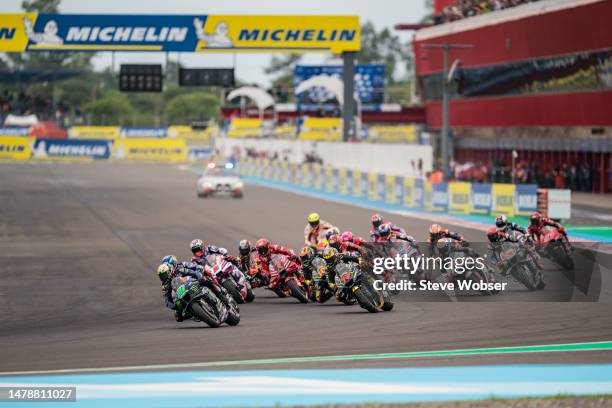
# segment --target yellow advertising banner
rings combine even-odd
[[[204,21],[200,20],[196,27],[196,33],[199,40],[195,52],[229,51],[234,52],[246,51],[248,52],[259,51],[265,52],[276,51],[296,53],[303,52],[323,52],[340,53],[346,51],[360,51],[360,25],[358,16],[304,15],[299,16],[293,15],[209,15]]]
[[[119,138],[120,132],[120,128],[112,126],[74,126],[69,129],[69,138],[86,139],[95,139],[114,140]]]
[[[313,174],[313,187],[319,190],[323,188],[323,180],[321,176],[322,171],[322,167],[319,163],[314,163],[312,168]]]
[[[214,127],[209,127],[203,130],[195,130],[190,126],[182,126],[177,125],[173,126],[168,126],[168,137],[173,138],[180,138],[184,139],[188,142],[205,142],[209,141],[211,133],[215,130]]]
[[[406,207],[411,208],[415,207],[415,179],[412,177],[404,177],[404,200],[403,205]]]
[[[8,137],[0,136],[0,160],[29,160],[31,155],[31,139],[26,137]]]
[[[353,170],[352,173],[353,180],[352,185],[353,189],[352,194],[355,197],[363,197],[364,195],[363,190],[362,192],[361,184],[362,172],[358,170]]]
[[[424,180],[424,207],[426,211],[433,211],[433,189],[432,184],[428,180]]]
[[[172,162],[182,162],[187,160],[187,156],[188,150],[184,139],[162,139],[140,138],[134,138],[132,139],[119,139],[115,145],[116,147],[114,154],[114,158],[132,160]]]
[[[334,192],[333,168],[333,167],[329,166],[325,166],[324,168],[325,186],[325,191],[328,192]]]
[[[396,143],[400,142],[405,143],[416,143],[416,128],[414,125],[394,126],[373,125],[368,130],[368,140],[374,142],[381,142]]]
[[[281,180],[282,182],[289,183],[290,181],[290,176],[289,165],[287,161],[282,161],[281,164],[282,173]]]
[[[338,185],[339,193],[343,195],[347,195],[349,194],[348,190],[347,175],[347,170],[343,168],[339,168],[341,169],[338,169]]]
[[[391,175],[385,175],[385,202],[392,204],[398,204],[398,198],[396,192],[396,187],[395,185],[396,181],[396,177]]]
[[[301,185],[306,188],[310,187],[311,179],[309,163],[302,163],[301,167],[302,171],[302,176]]]
[[[502,184],[494,183],[492,186],[492,214],[497,215],[504,214],[508,216],[513,216],[514,214],[515,184]]]
[[[449,204],[449,212],[453,213],[468,214],[470,213],[470,209],[471,183],[465,182],[451,182],[448,184]]]
[[[368,172],[368,199],[373,201],[382,199],[379,195],[378,186],[378,173],[374,172]]]

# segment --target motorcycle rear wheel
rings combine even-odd
[[[291,292],[292,296],[299,300],[302,303],[308,303],[308,298],[306,294],[304,292],[299,286],[295,280],[290,280],[287,285],[289,288]]]

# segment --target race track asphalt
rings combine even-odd
[[[161,302],[160,285],[154,271],[161,256],[172,253],[183,259],[189,255],[188,244],[195,237],[235,251],[239,240],[263,237],[300,249],[306,214],[317,210],[323,218],[365,237],[371,210],[256,186],[248,186],[244,199],[196,199],[194,184],[197,176],[174,165],[91,163],[0,163],[0,372],[86,368],[291,357],[400,352],[612,340],[612,316],[609,303],[531,303],[518,296],[515,302],[474,303],[470,302],[399,302],[393,312],[371,315],[356,306],[298,304],[292,299],[278,299],[268,291],[258,291],[255,303],[243,306],[240,326],[211,329],[194,322],[176,323]],[[285,364],[281,367],[387,367],[467,364],[612,362],[610,351],[587,351],[578,353],[546,353],[530,355],[421,358]],[[385,214],[424,240],[429,221]],[[469,240],[481,240],[483,232],[453,227]],[[610,300],[611,286],[606,281],[601,293]]]

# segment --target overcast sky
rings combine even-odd
[[[299,14],[315,15],[320,14],[359,15],[362,22],[369,20],[379,29],[386,27],[392,28],[397,23],[409,23],[419,21],[425,14],[424,0],[249,0],[88,0],[63,0],[60,9],[61,13],[106,14],[228,14]],[[262,71],[271,58],[270,54],[243,54],[236,54],[236,76],[242,80],[267,85],[270,81]],[[192,54],[184,53],[180,55],[180,62],[187,67],[232,67],[235,57],[231,54]],[[119,63],[138,62],[164,62],[165,56],[159,54],[143,53],[116,53],[116,68]],[[21,0],[0,0],[0,12],[20,12]],[[112,60],[110,53],[101,53],[94,61],[96,68],[102,69],[110,65]],[[323,62],[327,56],[320,54],[307,54],[303,62],[315,64]],[[399,32],[402,39],[409,40],[410,34],[406,32]],[[169,59],[175,60],[179,57],[174,53],[170,53]]]

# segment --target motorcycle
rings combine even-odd
[[[509,242],[502,243],[501,256],[501,262],[500,269],[504,275],[510,275],[529,290],[532,291],[545,289],[545,284],[541,270],[535,264],[530,253],[523,245]]]
[[[210,288],[196,280],[186,277],[177,278],[177,281],[172,283],[176,288],[176,302],[182,306],[182,315],[184,319],[190,319],[203,322],[212,327],[218,327],[223,323],[233,326],[239,325],[240,319],[240,315],[238,306],[232,297],[221,286],[220,291],[225,297],[224,301],[220,300]]]
[[[395,236],[383,246],[386,257],[394,258],[398,256],[401,258],[422,258],[418,245],[400,236]],[[392,282],[396,283],[404,278],[406,278],[418,284],[421,281],[430,281],[429,277],[426,271],[421,268],[415,271],[408,271],[403,269],[399,271],[387,271],[385,274],[385,282]]]
[[[316,303],[324,303],[334,296],[334,290],[330,287],[327,276],[327,266],[325,260],[319,256],[317,256],[312,260],[313,270],[313,278],[312,297]]]
[[[558,264],[566,270],[573,270],[575,265],[571,255],[571,246],[567,240],[556,228],[546,227],[540,236],[538,236],[536,241],[538,252],[540,253],[545,257]]]
[[[355,300],[361,307],[369,312],[374,313],[381,311],[389,311],[393,309],[394,305],[386,291],[380,291],[375,289],[374,283],[376,279],[371,275],[361,270],[356,262],[339,262],[335,269],[336,275],[335,279],[337,288],[336,295],[339,300],[346,304],[354,304]]]
[[[273,289],[280,297],[279,293],[285,296],[292,296],[299,300],[302,303],[308,303],[308,299],[307,288],[305,287],[303,275],[300,272],[298,264],[285,255],[275,254],[271,256],[269,266],[272,276],[275,271],[278,275],[278,281]]]
[[[211,266],[212,271],[218,281],[231,295],[237,303],[241,304],[246,302],[248,303],[253,301],[255,297],[250,282],[246,279],[241,271],[233,264],[225,259],[222,255],[216,254],[211,254],[207,259],[207,260]],[[240,287],[244,287],[241,291]]]
[[[457,267],[449,270],[446,269],[441,272],[446,273],[449,281],[455,283],[459,281],[470,281],[479,285],[484,282],[486,288],[491,287],[496,282],[494,273],[485,263],[482,269],[476,268],[466,269],[462,272],[457,270]],[[470,258],[474,259],[477,257],[475,253],[461,243],[446,238],[442,238],[436,243],[436,247],[441,257],[448,258],[453,258],[453,265],[460,264],[457,260],[462,259],[461,264],[465,264],[465,259]],[[482,295],[487,296],[494,294],[498,294],[500,290],[492,289],[481,289],[477,291]]]

